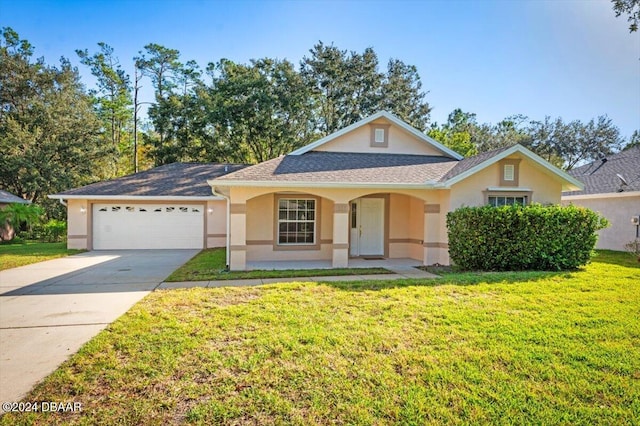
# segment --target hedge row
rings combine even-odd
[[[574,269],[587,263],[591,258],[597,239],[596,231],[608,226],[607,220],[589,209],[573,206],[549,206],[533,205],[524,207],[517,205],[500,207],[463,207],[447,214],[450,258],[455,264],[466,270],[485,270],[489,271],[516,270],[559,270]]]

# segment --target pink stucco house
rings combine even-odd
[[[446,213],[462,206],[542,203],[558,204],[563,192],[583,189],[578,180],[518,145],[489,152],[465,159],[388,112],[382,111],[286,155],[251,166],[210,164],[174,164],[106,182],[102,182],[51,196],[67,203],[69,211],[69,246],[76,248],[201,248],[226,246],[231,270],[245,270],[252,261],[327,261],[334,267],[346,267],[353,258],[411,258],[426,264],[449,264],[446,222]]]

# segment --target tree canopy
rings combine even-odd
[[[76,49],[80,61],[97,80],[91,91],[84,87],[77,71],[65,57],[55,66],[33,58],[33,46],[10,28],[3,28],[0,35],[0,187],[46,206],[48,216],[63,215],[63,209],[46,199],[46,195],[84,184],[129,173],[134,170],[134,141],[142,140],[142,145],[135,150],[144,168],[180,161],[256,163],[282,155],[310,142],[354,123],[380,110],[388,111],[464,156],[521,143],[554,164],[569,169],[583,162],[592,160],[638,143],[638,132],[628,141],[623,140],[618,129],[607,116],[598,117],[585,123],[548,117],[538,121],[516,113],[496,123],[479,123],[476,114],[455,108],[443,124],[430,122],[431,107],[417,67],[392,57],[383,68],[373,47],[360,52],[349,51],[318,41],[298,63],[266,57],[240,64],[224,58],[209,63],[203,70],[193,61],[183,61],[178,50],[153,43],[148,43],[130,63],[136,69],[133,82],[111,46],[104,42],[97,43],[97,50]],[[138,90],[143,80],[149,81],[155,93],[151,102],[139,102]],[[619,11],[637,15],[637,1],[621,1]],[[139,128],[134,116],[144,103],[150,104],[145,121]]]

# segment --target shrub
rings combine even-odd
[[[500,207],[463,207],[447,214],[447,220],[449,243],[449,251],[452,261],[463,269],[472,270],[557,270],[574,269],[587,263],[591,258],[597,239],[596,231],[608,227],[608,221],[596,213],[586,208],[574,206],[549,206],[533,205],[524,207],[516,205]]]
[[[23,233],[24,239],[46,242],[57,242],[64,241],[66,236],[67,226],[67,222],[54,219],[52,219],[45,223],[33,225],[29,231]]]

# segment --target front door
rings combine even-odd
[[[380,256],[384,255],[384,198],[363,198],[351,202],[351,247],[350,252],[351,256]]]

